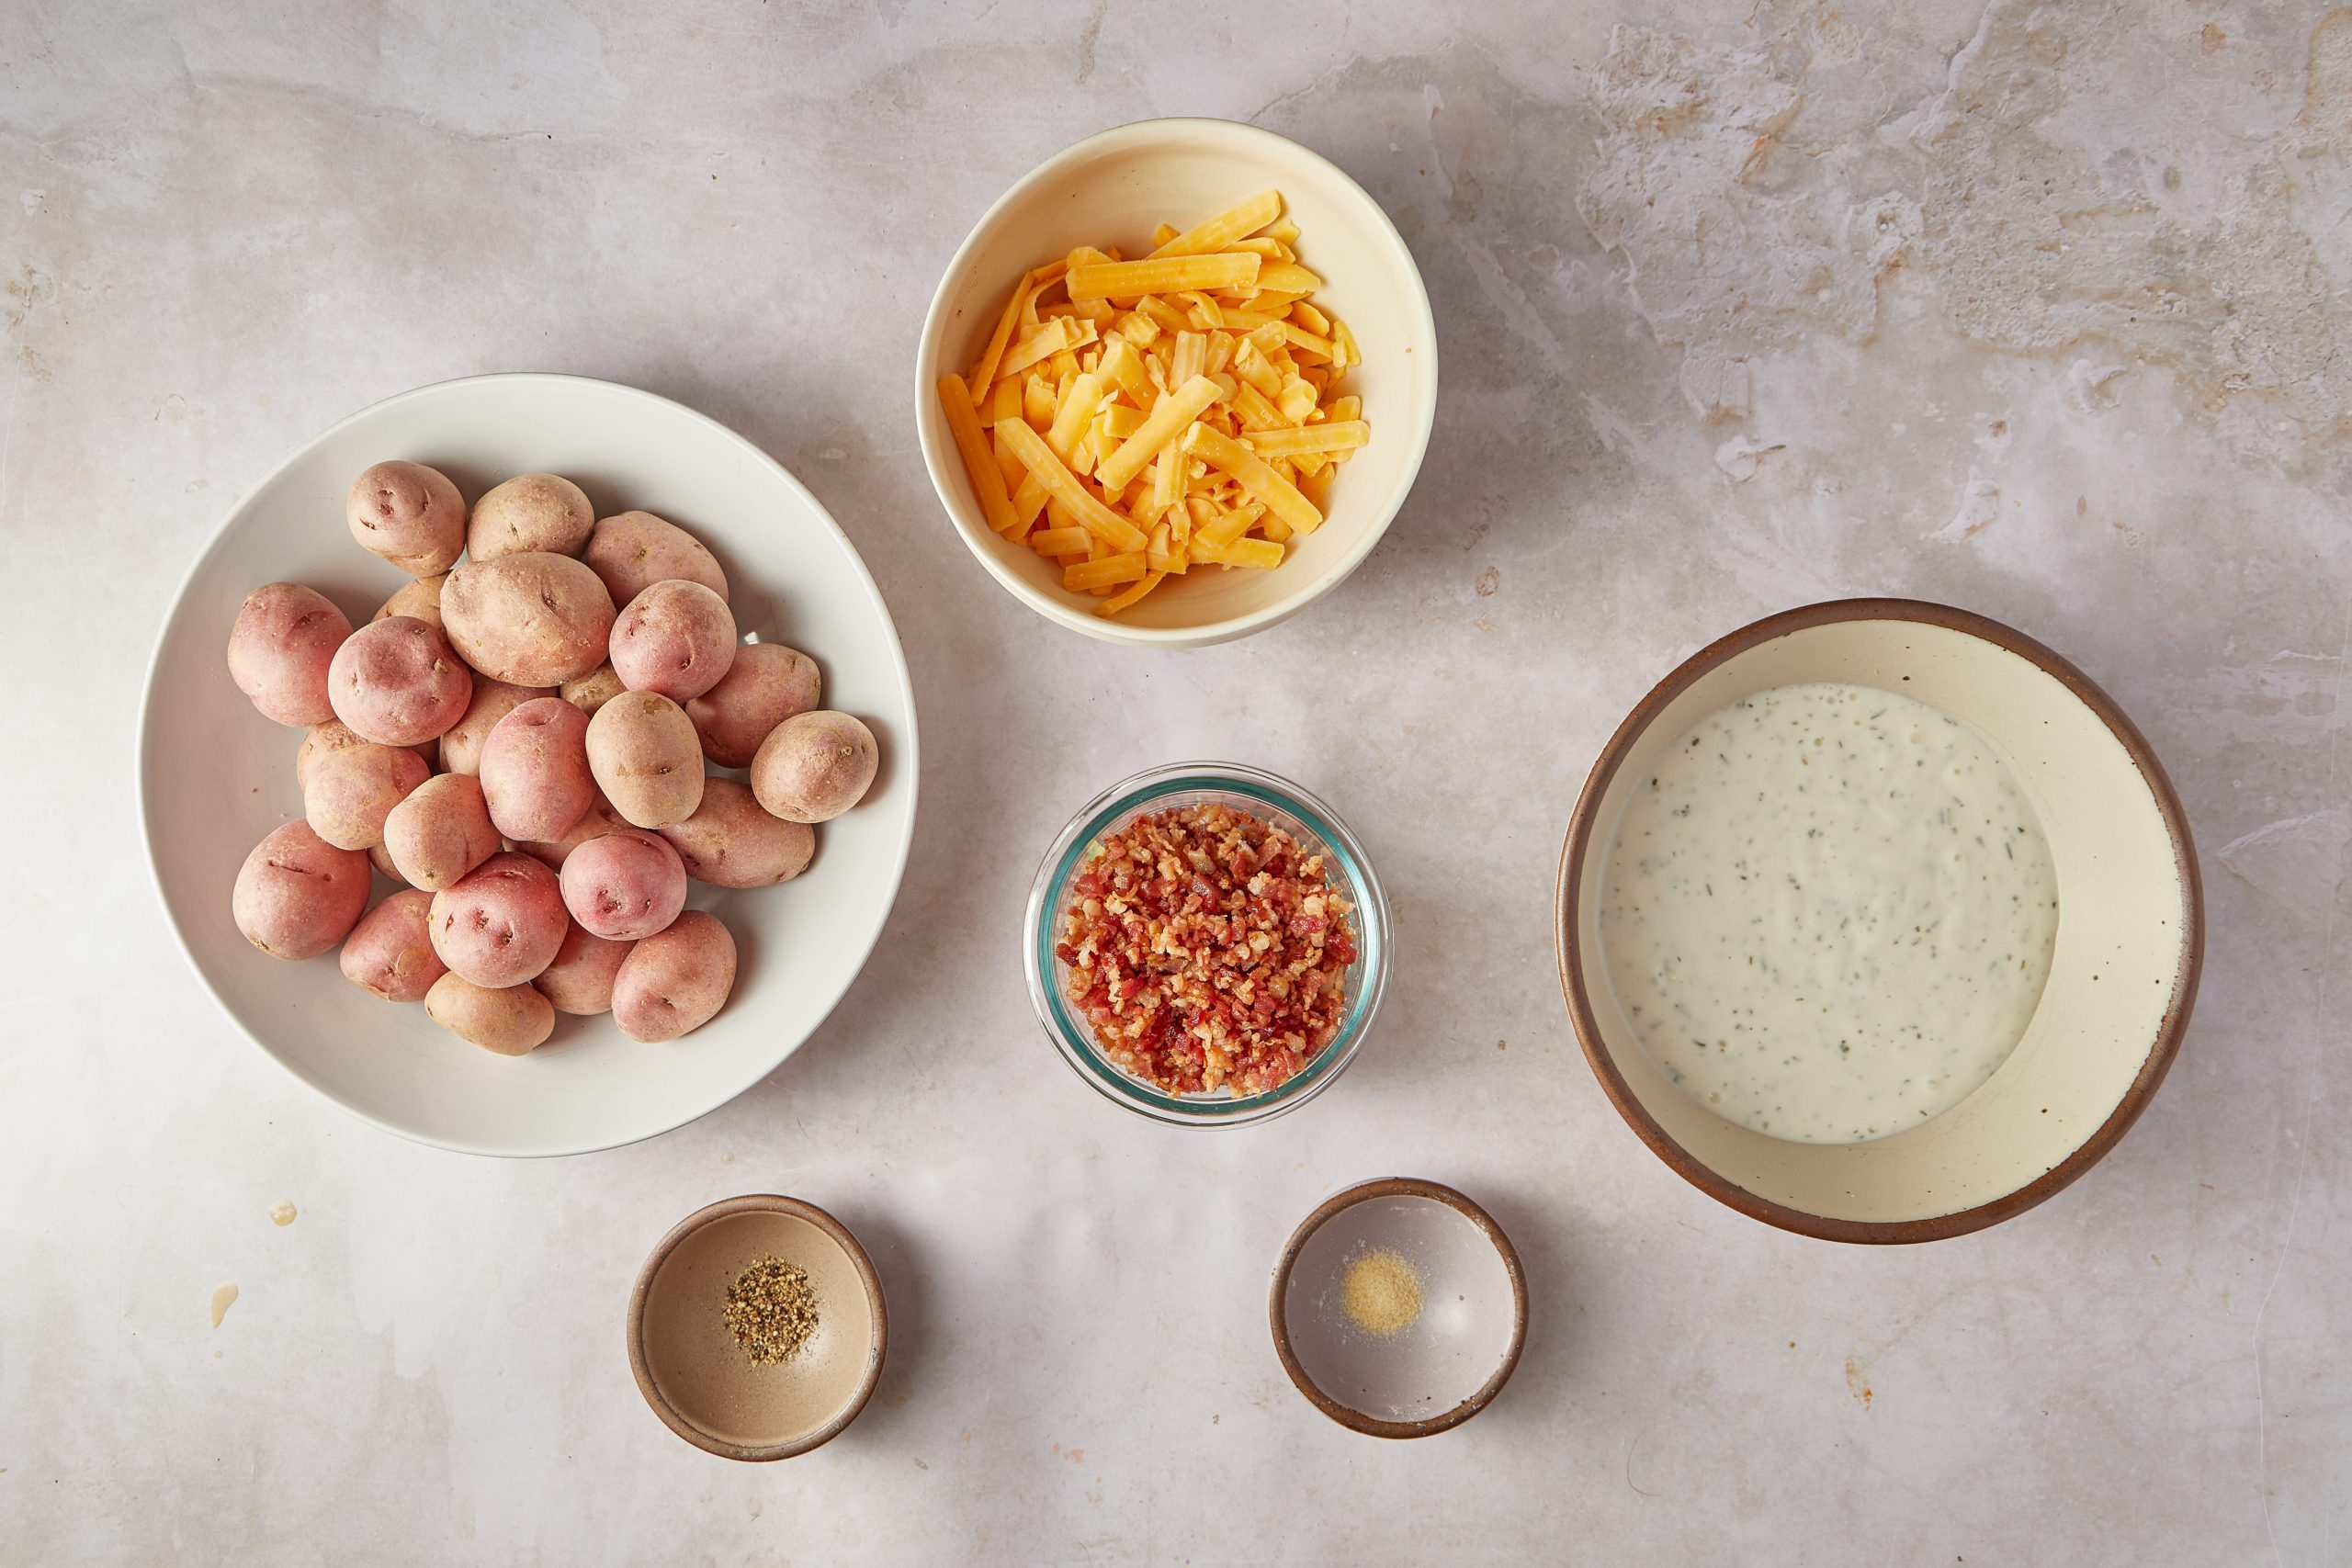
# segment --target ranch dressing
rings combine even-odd
[[[1606,975],[1645,1054],[1690,1099],[1730,1121],[1778,1138],[1821,1143],[1857,1142],[1895,1134],[1952,1107],[1990,1077],[2013,1049],[2035,1010],[2049,971],[2058,917],[2055,874],[2041,828],[2019,784],[1971,728],[1914,699],[1849,683],[1813,683],[1770,689],[1713,713],[1657,758],[1623,808],[1604,867],[1600,928]]]

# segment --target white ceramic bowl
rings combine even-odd
[[[449,382],[405,393],[357,413],[300,448],[232,510],[187,576],[159,638],[143,703],[139,773],[141,819],[161,896],[192,964],[234,1021],[296,1077],[365,1120],[423,1142],[468,1152],[514,1156],[572,1153],[620,1145],[668,1130],[718,1106],[766,1076],[811,1033],[850,985],[884,926],[911,842],[917,777],[915,718],[907,669],[888,613],[851,543],[806,489],[752,443],[703,415],[650,393],[587,378],[505,374]],[[264,719],[230,681],[223,660],[228,633],[245,593],[270,580],[303,581],[328,594],[359,625],[405,578],[354,544],[344,523],[345,492],[364,467],[391,457],[424,461],[448,472],[469,499],[504,476],[543,468],[573,478],[604,514],[639,507],[673,520],[707,543],[725,567],[741,630],[809,652],[824,672],[826,704],[865,718],[879,740],[883,769],[865,803],[819,829],[818,857],[805,874],[781,886],[733,893],[695,884],[690,905],[719,914],[740,945],[741,971],[730,1002],[712,1022],[678,1043],[643,1045],[623,1037],[608,1017],[561,1020],[550,1043],[521,1059],[494,1055],[441,1031],[419,1007],[383,1003],[341,977],[334,954],[290,964],[252,949],[230,920],[230,889],[247,851],[274,827],[302,813],[291,762],[302,732]]]
[[[1728,1205],[1788,1230],[1848,1242],[1917,1242],[1970,1232],[2014,1215],[2060,1190],[2110,1150],[2149,1102],[2177,1052],[2195,1001],[2204,941],[2201,895],[2193,844],[2177,798],[2143,737],[2098,686],[2050,649],[1999,623],[1947,606],[1897,600],[1853,600],[1792,609],[1738,630],[1687,660],[1634,708],[1598,759],[1571,818],[1555,902],[1561,974],[1577,1034],[1605,1092],[1645,1142],[1683,1177]],[[1716,1116],[1679,1091],[1645,1055],[1609,987],[1600,927],[1605,852],[1624,805],[1658,753],[1722,705],[1772,687],[1815,682],[1852,682],[1910,696],[1971,727],[2025,788],[2052,848],[2062,909],[2050,976],[2027,1031],[1994,1075],[1950,1111],[1894,1135],[1857,1144],[1809,1144],[1772,1138]]]
[[[919,343],[915,378],[918,436],[933,483],[966,546],[1008,591],[1052,621],[1102,639],[1132,646],[1198,647],[1231,639],[1278,623],[1331,590],[1368,555],[1412,489],[1434,423],[1438,350],[1428,297],[1410,253],[1382,209],[1348,175],[1323,157],[1272,132],[1230,121],[1184,118],[1139,122],[1092,136],[1042,164],[991,206],[954,256],[934,297]],[[1373,437],[1335,475],[1326,522],[1274,571],[1204,570],[1170,581],[1113,621],[1093,614],[1098,599],[1062,589],[1058,568],[987,526],[939,405],[936,381],[978,359],[1012,288],[1023,273],[1083,243],[1118,245],[1129,257],[1145,254],[1155,225],[1196,223],[1272,186],[1301,229],[1300,261],[1327,281],[1315,299],[1349,325],[1366,358],[1345,385],[1361,396]]]

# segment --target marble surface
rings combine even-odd
[[[2305,4],[1676,0],[1507,6],[77,6],[23,0],[0,12],[0,543],[9,572],[9,873],[0,930],[0,1557],[11,1562],[1619,1562],[2342,1563],[2352,1551],[2352,1178],[2346,1145],[2347,461],[2352,382],[2352,12]],[[899,617],[921,699],[925,777],[913,868],[875,961],[829,1023],[772,1078],[701,1122],[623,1152],[531,1164],[452,1156],[378,1134],[307,1093],[232,1031],[172,946],[136,839],[130,770],[142,666],[178,577],[224,509],[292,446],[357,406],[426,380],[513,367],[571,370],[653,388],[732,423],[799,472],[854,536]],[[2018,624],[2077,660],[2137,717],[2177,781],[2200,841],[2213,934],[2201,1005],[2172,1078],[2118,1152],[2057,1200],[1992,1232],[1914,1250],[1855,1250],[1784,1236],[1708,1201],[1645,1152],[1600,1096],[1564,1021],[1546,914],[1558,838],[1583,770],[1617,717],[1672,661],[1731,626],[1797,602],[1867,592],[1942,598]],[[1245,644],[1180,657],[1114,652],[1047,627],[991,585],[947,528],[915,452],[908,367],[933,282],[971,220],[1033,163],[1102,126],[1169,112],[1246,118],[1321,149],[1390,208],[1427,274],[1443,344],[1443,406],[1418,493],[1363,570],[1306,615]],[[1383,866],[1403,943],[1387,1014],[1347,1078],[1299,1116],[1220,1135],[1120,1116],[1056,1061],[1027,1014],[1012,938],[1034,858],[1077,802],[1121,773],[1186,754],[1230,754],[1306,780],[1346,811]],[[625,1290],[644,1251],[694,1206],[761,1189],[820,1201],[866,1238],[890,1292],[894,1346],[877,1399],[842,1439],[779,1467],[735,1467],[680,1444],[639,1404],[621,1350]],[[1462,1186],[1513,1233],[1535,1292],[1525,1362],[1489,1413],[1437,1440],[1383,1445],[1325,1421],[1283,1379],[1266,1337],[1264,1287],[1289,1227],[1338,1186],[1396,1172]]]

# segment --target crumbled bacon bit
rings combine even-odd
[[[1308,852],[1284,829],[1224,805],[1204,804],[1145,815],[1100,840],[1072,881],[1057,954],[1067,966],[1066,991],[1111,1062],[1168,1093],[1267,1091],[1285,1082],[1335,1038],[1345,1012],[1344,971],[1357,957],[1349,905],[1327,878],[1324,855]]]

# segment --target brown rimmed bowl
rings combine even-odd
[[[1303,1220],[1284,1247],[1270,1289],[1270,1322],[1276,1352],[1290,1381],[1326,1416],[1354,1431],[1388,1438],[1421,1438],[1459,1427],[1490,1404],[1514,1371],[1524,1345],[1528,1315],[1526,1280],[1518,1255],[1499,1225],[1476,1203],[1451,1187],[1419,1179],[1393,1178],[1359,1183],[1329,1198]],[[1358,1257],[1383,1248],[1402,1255],[1419,1279],[1421,1310],[1409,1325],[1385,1337],[1358,1327],[1344,1309],[1346,1271]]]
[[[630,1299],[626,1327],[630,1365],[639,1390],[656,1415],[679,1437],[709,1452],[736,1461],[767,1461],[804,1453],[840,1435],[865,1407],[880,1378],[887,1346],[888,1314],[881,1285],[867,1256],[851,1233],[825,1211],[800,1200],[776,1195],[746,1195],[721,1201],[691,1214],[666,1235],[642,1265]],[[771,1254],[807,1271],[818,1298],[819,1327],[797,1356],[778,1365],[753,1365],[723,1325],[728,1289],[746,1267]]]
[[[1848,1243],[1916,1243],[1966,1234],[2007,1219],[2057,1193],[2108,1153],[2145,1109],[2176,1055],[2198,991],[2204,937],[2201,889],[2190,830],[2177,796],[2144,738],[2106,694],[2065,659],[2014,628],[1962,610],[1912,600],[1860,599],[1804,606],[1746,626],[1685,660],[1634,707],[1602,750],[1575,807],[1563,852],[1555,909],[1560,976],[1575,1031],[1604,1092],[1641,1139],[1681,1177],[1735,1210],[1795,1233]],[[1897,1134],[1857,1145],[1808,1144],[1771,1138],[1719,1118],[1683,1096],[1645,1057],[1608,986],[1599,915],[1605,853],[1626,798],[1657,754],[1716,708],[1770,688],[1813,682],[1847,682],[1911,696],[1972,727],[2020,781],[2039,816],[2055,862],[2061,914],[2051,973],[2039,1006],[2014,1051],[1987,1081],[1950,1111]]]

